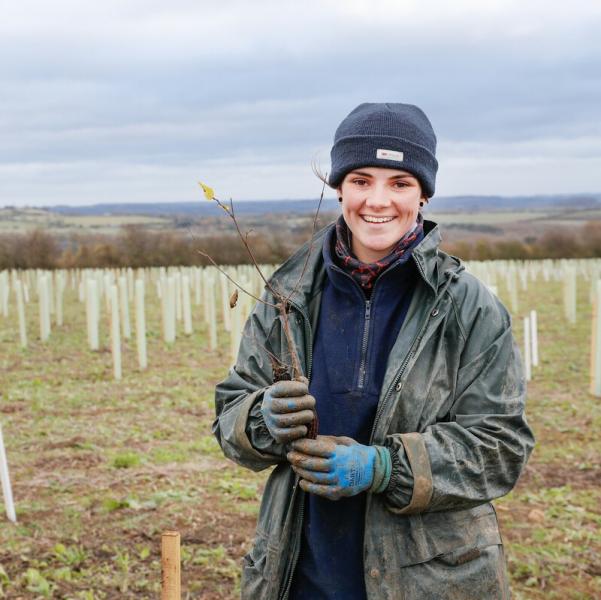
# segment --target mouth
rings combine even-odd
[[[368,223],[374,224],[378,224],[387,223],[395,219],[395,216],[383,216],[379,217],[371,215],[360,215],[363,220]]]

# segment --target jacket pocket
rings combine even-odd
[[[427,512],[403,517],[397,521],[397,534],[400,538],[402,547],[400,560],[402,567],[426,562],[443,555],[447,556],[449,561],[468,562],[470,557],[477,558],[478,549],[502,543],[495,512],[492,504],[486,503],[469,509],[454,511]]]
[[[508,581],[502,545],[489,545],[489,546],[467,550],[461,549],[436,557],[425,563],[418,564],[401,570],[400,574],[406,591],[404,597],[408,600],[420,600],[438,598],[461,598],[461,600],[509,600],[510,596]]]

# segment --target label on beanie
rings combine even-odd
[[[376,154],[376,158],[381,159],[390,160],[399,162],[403,162],[404,155],[403,152],[385,149],[377,149]]]

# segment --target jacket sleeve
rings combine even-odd
[[[225,456],[242,466],[258,471],[285,460],[285,446],[276,443],[267,430],[260,410],[263,393],[273,382],[273,371],[269,357],[268,336],[270,328],[279,324],[275,308],[258,302],[245,324],[236,363],[230,370],[226,378],[216,386],[215,397],[216,418],[213,423],[212,430]],[[262,299],[269,302],[273,299],[264,292]]]
[[[456,377],[455,395],[450,414],[450,421],[431,424],[422,432],[394,434],[387,444],[391,447],[402,442],[401,463],[405,473],[411,472],[414,480],[409,505],[400,503],[404,496],[396,490],[388,490],[386,499],[390,510],[401,513],[413,513],[470,508],[506,494],[514,487],[534,445],[534,438],[524,415],[526,389],[520,353],[512,336],[510,318],[502,304],[481,288],[474,318],[468,328],[462,324],[465,340]]]

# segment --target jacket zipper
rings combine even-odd
[[[410,349],[403,362],[397,374],[388,389],[382,401],[379,405],[375,416],[370,437],[370,444],[372,444],[377,425],[392,392],[396,388],[399,393],[402,389],[398,386],[408,364],[413,357],[425,333],[433,312],[436,308],[454,278],[454,274],[451,274],[442,290],[438,293],[432,306],[428,311],[428,313],[417,335],[412,342]],[[425,276],[419,263],[415,261],[422,276],[425,281]]]
[[[365,382],[368,339],[370,326],[371,310],[371,301],[366,299],[364,318],[364,328],[362,345],[361,350],[361,356],[359,373],[358,388],[362,389]]]
[[[397,386],[399,381],[402,377],[407,366],[419,345],[424,335],[430,320],[430,311],[418,334],[414,339],[411,345],[409,353],[406,356],[397,374],[389,387],[383,400],[379,405],[375,416],[370,437],[370,444],[373,444],[373,438],[378,422],[391,394],[393,389]]]

